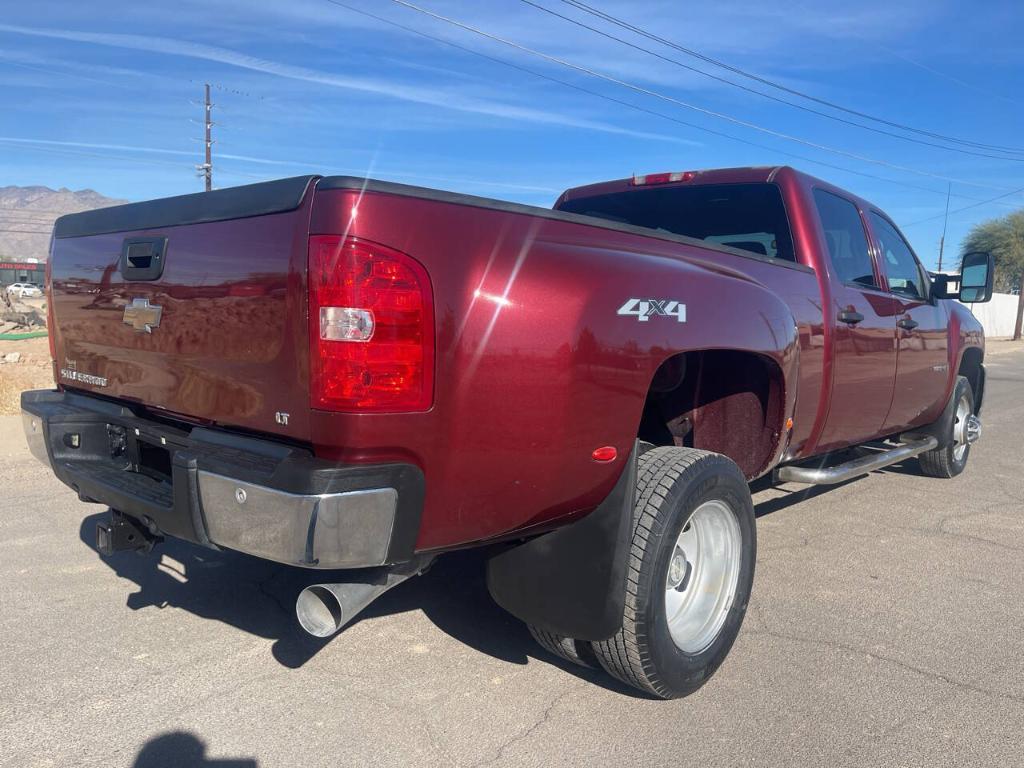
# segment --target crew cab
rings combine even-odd
[[[486,545],[489,589],[498,603],[526,623],[544,648],[576,663],[594,665],[657,697],[683,696],[703,684],[725,658],[740,628],[753,584],[756,532],[749,482],[764,475],[779,483],[835,483],[914,456],[926,475],[947,479],[962,473],[979,432],[985,381],[983,327],[955,298],[986,302],[992,291],[992,261],[986,253],[965,254],[960,281],[927,273],[892,219],[867,200],[786,166],[653,174],[569,189],[551,210],[367,179],[308,176],[66,215],[56,222],[46,285],[56,390],[23,393],[22,406],[29,447],[84,501],[110,506],[111,517],[96,530],[100,553],[152,548],[165,535],[328,573],[297,596],[297,620],[314,635],[330,636],[381,593],[424,569],[446,550]]]

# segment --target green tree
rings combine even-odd
[[[1008,292],[1015,288],[1019,291],[1017,314],[1013,339],[1018,340],[1022,337],[1022,326],[1024,319],[1024,209],[997,219],[992,219],[974,226],[965,240],[962,249],[964,254],[974,251],[986,251],[992,254],[996,265],[995,286],[997,291]]]

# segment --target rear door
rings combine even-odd
[[[869,216],[879,263],[885,276],[886,286],[895,305],[898,361],[895,387],[891,406],[885,422],[885,431],[889,433],[928,423],[936,418],[943,405],[949,380],[948,337],[948,313],[946,307],[930,298],[930,282],[912,250],[896,227],[880,212],[872,210]]]
[[[824,450],[873,439],[881,434],[893,393],[897,359],[894,341],[896,320],[893,299],[883,288],[871,251],[861,211],[853,201],[829,191],[815,188],[813,194],[830,259],[832,304],[823,308],[826,323],[832,323],[832,385],[829,409],[824,428],[817,447]]]

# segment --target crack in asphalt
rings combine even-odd
[[[890,522],[876,521],[875,525],[888,530],[913,533],[927,537],[962,539],[989,545],[1005,550],[1016,552],[1023,552],[1024,548],[984,537],[962,532],[949,531],[944,528],[948,523],[967,520],[990,514],[996,510],[1005,510],[1005,502],[989,502],[979,512],[966,515],[955,514],[942,516],[929,525],[925,526],[912,525],[908,526],[897,525]],[[849,533],[850,537],[865,539],[874,539],[874,535],[868,535]]]
[[[473,764],[467,768],[480,768],[498,762],[512,746],[526,740],[537,730],[552,719],[554,709],[562,700],[571,694],[574,690],[567,690],[552,699],[538,719],[526,730],[502,743],[493,757]]]
[[[751,635],[763,635],[826,648],[836,651],[845,651],[865,656],[882,662],[886,662],[933,680],[944,682],[956,688],[970,691],[991,697],[1005,699],[1018,704],[1024,704],[1024,694],[1013,694],[982,687],[969,682],[958,680],[942,673],[922,668],[896,658],[884,655],[838,641],[797,635],[766,629],[749,631]]]
[[[917,533],[928,537],[957,539],[971,541],[996,547],[1000,549],[1016,552],[1024,552],[1024,548],[986,538],[984,537],[961,532],[948,531],[941,528],[930,528],[908,527],[892,526],[893,529]]]
[[[845,754],[850,757],[860,756],[877,747],[878,744],[887,741],[897,734],[904,726],[934,711],[944,702],[938,701],[900,717],[881,731],[877,736],[858,747],[848,747]]]
[[[462,764],[456,758],[438,738],[423,717],[414,711],[403,707],[397,707],[377,692],[379,681],[371,680],[355,675],[349,675],[346,680],[351,684],[348,691],[365,700],[378,705],[389,713],[395,715],[407,715],[411,714],[414,725],[425,737],[431,748],[442,760],[442,764],[461,768]]]

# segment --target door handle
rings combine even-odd
[[[904,330],[910,331],[918,327],[919,323],[909,317],[905,317],[897,321],[896,325],[900,328]]]
[[[848,309],[842,310],[838,313],[838,321],[852,325],[862,322],[864,319],[864,315],[852,309]]]

